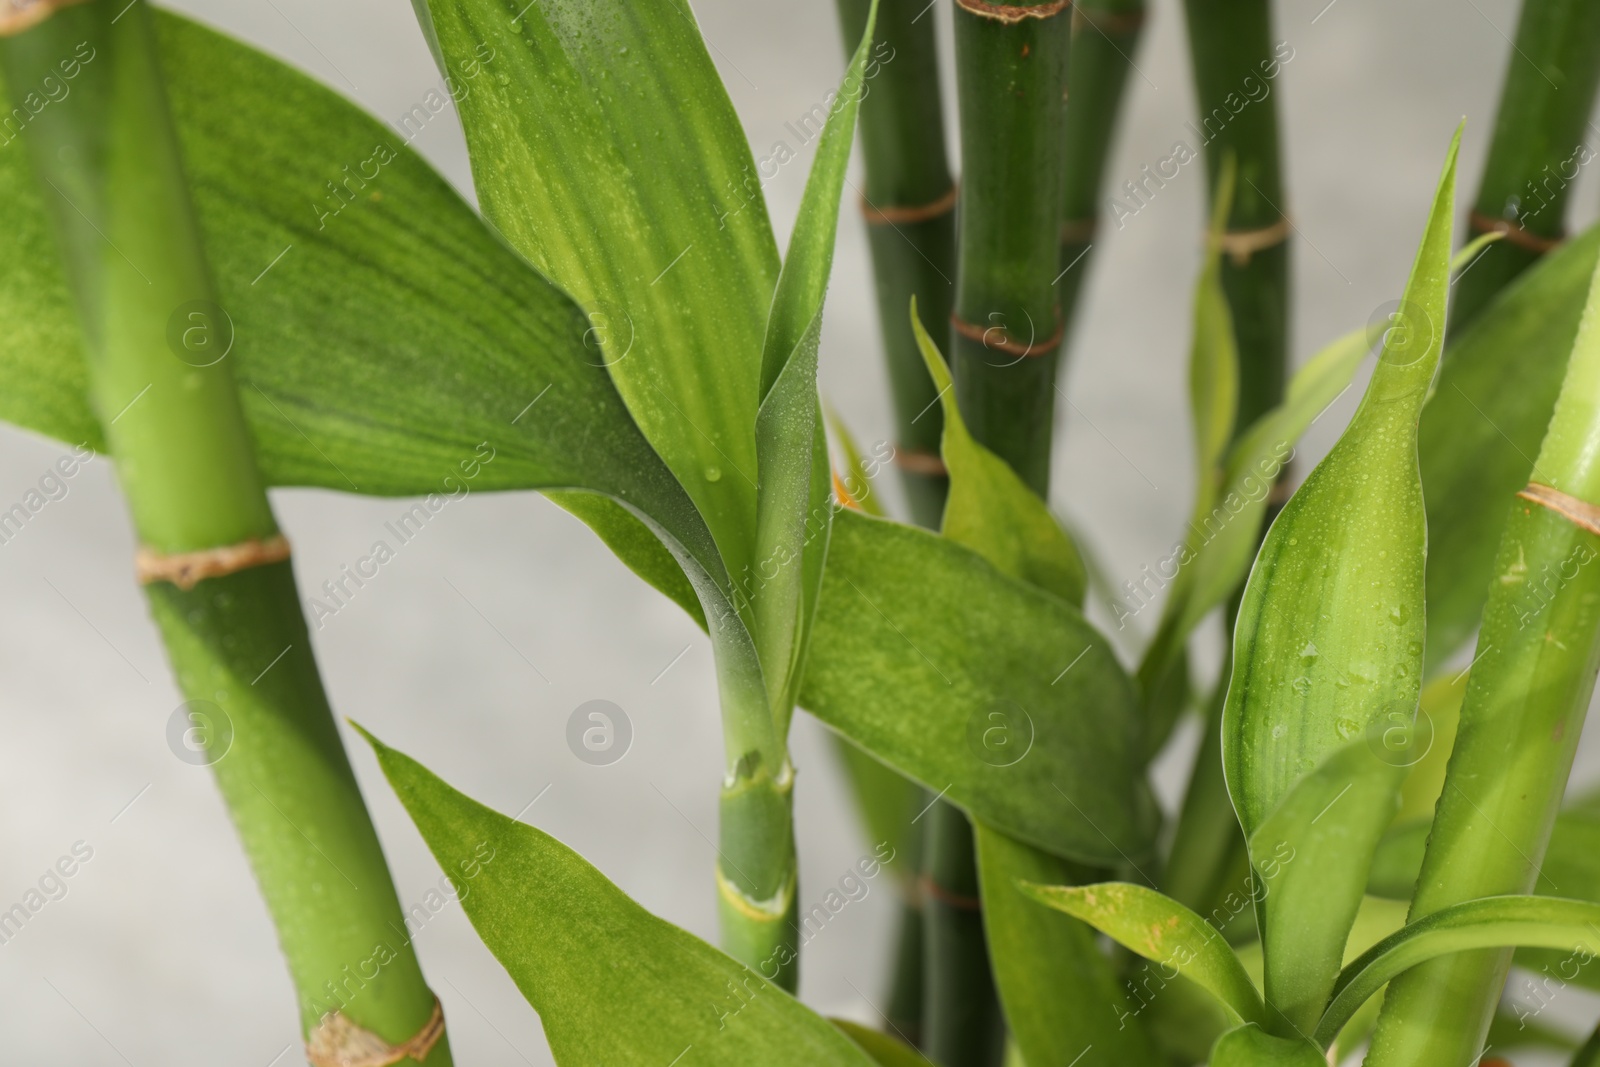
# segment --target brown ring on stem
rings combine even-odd
[[[981,899],[957,894],[938,885],[931,876],[924,874],[919,880],[924,899],[932,899],[958,909],[975,912],[981,910]]]
[[[1479,233],[1498,233],[1509,243],[1541,255],[1559,246],[1565,240],[1565,235],[1554,237],[1543,237],[1529,232],[1523,227],[1508,220],[1487,215],[1474,210],[1469,217],[1469,223],[1472,230]]]
[[[1562,516],[1575,525],[1600,536],[1600,506],[1569,495],[1549,486],[1531,482],[1516,495],[1546,508]]]
[[[224,576],[249,568],[280,562],[290,557],[290,544],[281,533],[262,539],[253,538],[239,543],[186,553],[163,554],[142,545],[136,553],[137,580],[142,584],[165,581],[185,590],[192,589],[200,580]]]
[[[959,183],[953,183],[949,190],[935,201],[921,205],[880,207],[871,203],[863,192],[860,199],[860,208],[864,219],[868,225],[912,224],[943,216],[954,209],[958,199]]]
[[[312,1067],[387,1067],[408,1058],[423,1062],[444,1033],[445,1023],[441,1004],[435,996],[432,1013],[421,1029],[410,1038],[398,1045],[391,1045],[381,1037],[354,1022],[337,1010],[325,1014],[311,1033],[306,1046],[307,1058]]]
[[[1065,244],[1087,244],[1092,240],[1098,230],[1098,216],[1092,215],[1081,219],[1063,221],[1061,228],[1060,241]]]
[[[950,322],[958,334],[982,345],[987,349],[1021,357],[1035,357],[1051,353],[1059,346],[1063,338],[1065,326],[1058,306],[1055,310],[1055,330],[1044,340],[1025,344],[1012,340],[1003,325],[985,327],[967,322],[953,312]],[[999,339],[993,339],[993,335],[997,335]]]
[[[1096,11],[1081,4],[1074,5],[1073,16],[1073,28],[1075,32],[1086,26],[1094,29],[1106,36],[1130,34],[1140,29],[1146,20],[1145,10],[1127,11]]]
[[[0,0],[0,37],[16,35],[42,22],[60,8],[83,2],[85,0]]]
[[[1008,24],[1019,23],[1028,18],[1047,19],[1071,8],[1073,0],[1055,0],[1045,3],[1030,5],[997,4],[982,0],[956,0],[957,6],[975,15]]]
[[[937,454],[925,451],[896,447],[893,458],[896,465],[906,472],[933,477],[946,477],[949,472],[942,458]]]
[[[1235,268],[1241,268],[1247,265],[1254,254],[1282,243],[1287,239],[1292,229],[1292,224],[1287,216],[1283,216],[1270,226],[1255,229],[1226,231],[1218,235],[1218,248],[1227,253]]]

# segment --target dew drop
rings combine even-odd
[[[1335,726],[1338,736],[1342,739],[1347,740],[1355,736],[1359,729],[1359,725],[1355,720],[1341,717],[1337,720]]]
[[[704,471],[704,475],[707,480],[711,482],[716,482],[720,480],[722,476],[722,472],[720,468],[716,466],[707,466]]]
[[[1283,738],[1287,732],[1287,727],[1283,724],[1278,724],[1273,727],[1271,731],[1272,738],[1277,739]]]
[[[1295,691],[1302,696],[1308,694],[1313,686],[1310,677],[1304,676],[1295,679],[1292,684]]]

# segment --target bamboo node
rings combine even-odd
[[[1130,34],[1142,28],[1146,20],[1146,11],[1142,9],[1119,11],[1097,11],[1078,3],[1073,8],[1072,25],[1073,31],[1078,32],[1085,27],[1092,28],[1106,36]]]
[[[221,577],[250,568],[280,562],[290,557],[290,544],[281,533],[262,539],[253,538],[239,543],[186,553],[163,554],[142,545],[136,553],[136,569],[138,581],[142,584],[165,581],[187,591],[204,579]]]
[[[1064,220],[1061,227],[1060,240],[1062,244],[1087,244],[1093,239],[1097,232],[1098,226],[1098,216],[1091,215],[1084,218],[1072,220]]]
[[[860,209],[866,223],[871,226],[916,223],[943,216],[954,209],[958,199],[959,183],[953,183],[949,190],[937,199],[926,204],[903,206],[892,205],[880,207],[871,203],[863,192],[860,199]]]
[[[1055,310],[1055,329],[1047,338],[1026,343],[1013,340],[1004,326],[982,326],[967,322],[954,313],[951,317],[951,324],[959,335],[982,345],[987,349],[1021,357],[1035,357],[1052,353],[1063,340],[1065,325],[1058,306]]]
[[[390,1044],[378,1035],[362,1027],[337,1010],[326,1013],[311,1032],[306,1047],[307,1058],[312,1067],[387,1067],[408,1058],[423,1062],[445,1033],[445,1022],[440,1002],[435,996],[432,1013],[419,1031],[410,1038],[398,1045]]]
[[[1028,18],[1049,19],[1073,7],[1072,0],[1054,0],[1046,3],[1022,5],[992,3],[987,0],[955,0],[959,7],[975,15],[1008,24],[1017,24]]]
[[[60,8],[83,2],[85,0],[0,0],[0,37],[12,36],[23,32],[42,22]]]
[[[793,871],[783,887],[769,900],[756,900],[728,879],[719,862],[714,871],[720,898],[737,913],[755,922],[770,923],[781,921],[787,914],[795,893],[797,876]]]
[[[1531,482],[1516,496],[1546,508],[1560,515],[1575,525],[1600,536],[1600,506],[1572,496],[1550,486]]]
[[[932,477],[947,477],[949,472],[943,460],[938,454],[926,451],[896,447],[893,458],[896,465],[906,472]]]
[[[981,902],[979,898],[962,895],[941,887],[930,875],[925,873],[921,876],[920,885],[924,899],[931,899],[961,910],[974,912],[981,911]]]
[[[1546,237],[1534,234],[1521,225],[1506,219],[1498,218],[1474,211],[1469,216],[1470,229],[1478,233],[1499,233],[1506,242],[1541,255],[1559,246],[1565,240],[1565,235]]]
[[[1255,229],[1226,231],[1218,235],[1218,247],[1228,255],[1234,267],[1241,268],[1247,265],[1254,254],[1283,243],[1291,233],[1292,224],[1288,216],[1281,216],[1278,221],[1269,226]]]

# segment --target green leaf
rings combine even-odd
[[[762,335],[780,265],[748,144],[689,9],[674,0],[545,0],[531,6],[510,0],[429,0],[432,24],[446,62],[457,73],[481,65],[482,73],[458,102],[482,212],[513,247],[612,330],[603,348],[609,371],[635,419],[703,514],[736,581],[754,561],[757,471],[755,429],[760,390]]]
[[[1505,516],[1505,502],[1527,483],[1565,374],[1600,249],[1600,226],[1594,227],[1551,252],[1509,285],[1450,346],[1435,393],[1424,411],[1419,436],[1419,456],[1426,499],[1429,537],[1427,568],[1427,666],[1434,671],[1472,637],[1484,609]]]
[[[684,931],[649,914],[576,853],[542,831],[502,816],[451,788],[417,762],[366,734],[388,779],[444,871],[460,889],[461,904],[478,933],[539,1015],[553,1055],[559,1063],[661,1066],[693,1050],[694,1062],[718,1064],[870,1065],[873,1061],[833,1026],[756,973]]]
[[[1215,474],[1233,436],[1238,406],[1239,380],[1238,350],[1230,311],[1221,281],[1221,239],[1232,200],[1236,169],[1231,153],[1223,162],[1218,177],[1207,238],[1206,254],[1193,299],[1193,334],[1189,372],[1189,390],[1195,442],[1197,484],[1203,507],[1196,510],[1207,510],[1216,487]]]
[[[1075,606],[1081,606],[1088,582],[1084,564],[1074,544],[1044,502],[1005,462],[971,436],[959,411],[948,366],[917,316],[915,297],[911,304],[911,323],[921,354],[937,389],[944,416],[941,452],[951,480],[941,528],[943,536],[973,549],[1006,574],[1047,591]]]
[[[1223,717],[1223,754],[1228,786],[1247,838],[1254,836],[1299,780],[1354,744],[1379,743],[1389,722],[1410,726],[1418,707],[1424,632],[1422,573],[1426,548],[1426,529],[1416,455],[1416,422],[1437,369],[1445,315],[1458,131],[1450,148],[1403,302],[1401,327],[1387,330],[1383,352],[1361,405],[1338,443],[1279,514],[1260,551],[1246,587],[1235,630],[1233,667]],[[1307,1029],[1320,1002],[1312,987],[1334,978],[1305,970],[1336,963],[1349,927],[1329,922],[1314,931],[1298,929],[1265,940],[1268,1001],[1284,1012],[1289,1025]],[[1365,881],[1365,869],[1326,891],[1321,904],[1329,916],[1353,916]],[[1390,802],[1370,797],[1364,813],[1382,821],[1369,828],[1343,821],[1354,847],[1375,843],[1394,812]],[[1279,987],[1291,1001],[1278,1002]]]
[[[932,1067],[931,1063],[912,1047],[894,1037],[843,1019],[831,1019],[833,1024],[859,1046],[881,1067]]]
[[[1080,919],[1135,953],[1170,970],[1174,970],[1215,997],[1234,1022],[1261,1023],[1267,1015],[1260,996],[1238,957],[1216,929],[1188,908],[1154,890],[1129,883],[1112,882],[1086,886],[1045,886],[1025,883],[1023,891],[1041,903]]]
[[[1326,1067],[1328,1061],[1321,1050],[1309,1041],[1274,1037],[1255,1025],[1237,1027],[1220,1037],[1213,1048],[1209,1061],[1210,1067]]]
[[[826,723],[897,769],[992,825],[1058,855],[1088,863],[1116,864],[1148,855],[1155,827],[1153,802],[1138,770],[1137,709],[1130,683],[1104,638],[1070,604],[1004,576],[972,551],[928,532],[846,511],[836,514],[828,565],[801,703]],[[998,720],[1007,751],[991,733]]]
[[[1099,949],[1093,931],[1078,920],[1038,905],[1018,883],[1051,884],[1085,880],[1085,872],[979,822],[974,823],[985,934],[994,976],[1009,1027],[1027,1063],[1068,1064],[1092,1047],[1098,1062],[1134,1067],[1162,1062],[1128,1003],[1108,957]]]
[[[797,695],[810,626],[822,577],[832,513],[831,471],[817,393],[817,362],[825,294],[831,269],[841,195],[865,79],[864,68],[871,45],[877,10],[873,0],[863,37],[851,61],[826,119],[772,302],[761,357],[761,402],[755,421],[758,478],[755,581],[762,583],[753,594],[756,639],[771,704],[783,736]]]
[[[1382,759],[1362,738],[1332,755],[1298,782],[1249,838],[1249,851],[1257,882],[1257,912],[1262,944],[1266,947],[1264,979],[1267,1001],[1296,1025],[1309,1026],[1319,1016],[1344,959],[1347,939],[1361,905],[1374,852],[1398,805],[1398,787],[1406,769],[1401,762]]]
[[[871,481],[882,465],[875,460],[869,464],[855,438],[838,414],[829,407],[825,409],[826,422],[842,455],[844,471],[835,485],[835,495],[844,506],[857,508],[867,515],[877,518],[887,518],[888,514],[881,497],[872,491]]]
[[[1600,903],[1535,896],[1500,896],[1477,899],[1448,907],[1413,922],[1371,948],[1342,971],[1332,998],[1316,1029],[1316,1040],[1325,1047],[1361,1005],[1391,980],[1420,963],[1445,955],[1484,948],[1515,946],[1533,946],[1585,953],[1591,958],[1600,952]]]

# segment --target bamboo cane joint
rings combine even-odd
[[[136,570],[139,583],[169,582],[181,589],[188,590],[204,579],[221,577],[254,567],[262,566],[287,560],[291,554],[289,542],[281,533],[263,539],[253,538],[237,543],[193,552],[163,554],[142,545],[136,555]]]
[[[424,1062],[445,1032],[445,1023],[441,1005],[435,996],[432,1014],[417,1033],[400,1044],[391,1044],[378,1035],[362,1027],[337,1010],[326,1014],[311,1033],[306,1046],[306,1055],[311,1067],[388,1067],[409,1058],[419,1062]]]

